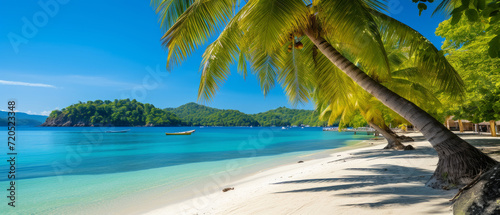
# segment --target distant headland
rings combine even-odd
[[[229,110],[213,108],[191,102],[175,108],[170,108],[160,109],[151,104],[139,102],[135,100],[125,99],[120,100],[116,99],[114,101],[106,100],[99,100],[76,103],[60,110],[54,110],[41,126],[56,127],[79,127],[102,126],[146,126],[150,127],[155,126],[295,126],[305,125],[314,126],[319,126],[326,125],[326,122],[320,121],[317,112],[310,110],[292,109],[283,107],[256,114],[248,114],[235,110]]]

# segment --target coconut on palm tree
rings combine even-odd
[[[333,91],[340,94],[350,90],[334,86],[326,80],[340,77],[332,70],[337,69],[343,72],[348,79],[353,81],[388,107],[403,117],[420,130],[438,153],[439,157],[438,166],[429,184],[434,187],[450,184],[461,184],[469,182],[476,174],[498,163],[451,132],[442,124],[416,105],[393,92],[378,82],[390,81],[390,65],[381,37],[393,38],[400,46],[409,47],[420,71],[424,71],[428,79],[444,90],[460,93],[463,89],[460,78],[443,56],[432,44],[416,31],[384,14],[385,5],[379,0],[314,0],[310,2],[301,0],[250,0],[245,2],[237,0],[153,0],[152,4],[157,8],[162,26],[166,31],[162,38],[163,44],[167,49],[167,69],[179,64],[214,35],[218,34],[217,39],[207,47],[203,55],[201,80],[199,91],[199,99],[211,99],[230,74],[230,65],[238,63],[238,72],[247,77],[249,67],[258,80],[265,95],[277,82],[281,84],[292,103],[305,102],[311,98],[313,90]],[[288,52],[289,44],[303,43],[303,48],[299,50],[292,44],[292,51]],[[343,55],[356,56],[360,61],[354,64]],[[357,66],[362,65],[363,71]]]

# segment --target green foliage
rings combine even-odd
[[[267,94],[277,83],[281,85],[292,104],[315,100],[317,108],[328,104],[333,116],[329,118],[330,125],[336,121],[347,122],[354,114],[356,104],[352,100],[364,92],[341,70],[330,61],[312,42],[310,38],[322,37],[337,50],[376,81],[403,92],[418,92],[420,94],[400,95],[410,100],[426,96],[425,88],[418,83],[408,82],[419,77],[424,77],[430,87],[460,95],[464,90],[463,83],[457,73],[433,44],[415,30],[384,14],[387,7],[385,1],[375,0],[325,0],[308,2],[299,0],[213,1],[192,1],[153,0],[152,5],[157,8],[162,24],[167,30],[162,39],[164,45],[168,50],[167,67],[180,63],[218,31],[213,30],[224,26],[216,40],[207,46],[200,68],[202,72],[198,94],[199,101],[212,99],[231,73],[230,69],[232,64],[238,64],[238,72],[246,78],[249,67],[259,82],[263,93]],[[386,43],[392,44],[398,49],[405,49],[407,53],[399,54],[414,62],[412,69],[398,71],[391,67],[391,63],[399,59],[391,53],[387,53]],[[302,124],[304,121],[290,120],[277,112],[263,120],[258,120],[261,125],[281,125]],[[213,125],[222,123],[214,120],[206,120],[195,113],[177,112],[180,117],[188,117],[188,124],[207,123]],[[317,125],[322,123],[316,119],[303,124]],[[392,72],[398,72],[406,77],[393,76]],[[419,8],[426,9],[426,4],[419,4]],[[204,110],[209,117],[214,113]],[[342,113],[341,109],[349,109]]]
[[[236,110],[223,110],[209,107],[194,103],[190,103],[174,108],[159,109],[150,104],[144,104],[134,100],[124,99],[126,100],[103,101],[99,100],[82,103],[74,104],[61,110],[53,110],[46,121],[46,125],[67,126],[176,126],[273,126],[305,125],[318,126],[325,124],[320,122],[317,114],[310,110],[306,110],[290,109],[283,107],[257,114],[246,114]]]
[[[500,58],[490,58],[488,53],[490,48],[488,45],[493,38],[497,37],[494,32],[488,31],[491,26],[487,19],[480,17],[478,21],[474,25],[470,25],[469,21],[462,19],[457,24],[453,25],[451,20],[443,21],[436,30],[437,35],[446,38],[442,48],[448,54],[447,58],[450,62],[457,70],[463,79],[466,85],[466,97],[461,101],[450,99],[444,103],[444,115],[454,115],[455,118],[466,119],[475,122],[480,122],[500,119],[500,96],[500,71],[499,67],[500,63]]]
[[[490,26],[486,28],[485,27],[484,32],[494,35],[487,44],[488,46],[488,55],[492,58],[500,58],[500,0],[442,0],[434,12],[442,11],[452,16],[451,25],[457,25],[462,20],[467,20],[469,25],[477,25],[478,22],[482,22],[479,25],[486,23]],[[467,17],[467,19],[462,19],[463,17]],[[419,0],[424,2],[426,0]]]
[[[357,113],[350,118],[348,122],[343,122],[342,120],[339,124],[339,127],[340,129],[348,127],[352,127],[356,128],[361,127],[365,127],[368,125],[366,120],[365,117],[364,118],[358,110]]]
[[[192,102],[175,108],[167,108],[163,110],[169,111],[177,115],[184,121],[186,125],[193,126],[254,126],[258,126],[259,124],[253,117],[249,115],[236,110],[222,110],[201,105]]]
[[[184,121],[186,125],[195,126],[272,126],[277,126],[303,125],[319,126],[324,124],[319,121],[317,114],[310,110],[306,110],[290,109],[285,107],[281,107],[276,109],[256,114],[246,114],[236,110],[223,110],[209,107],[193,103],[189,103],[176,108],[166,108],[165,111],[170,111],[174,113]]]
[[[123,99],[125,100],[115,100],[112,102],[108,100],[103,101],[99,100],[93,101],[89,101],[85,103],[80,102],[59,110],[53,110],[45,122],[54,121],[61,125],[65,123],[69,122],[69,125],[94,126],[177,126],[182,125],[180,119],[174,114],[157,108],[150,104],[145,104],[138,102],[135,100]]]
[[[314,112],[315,111],[308,110],[290,109],[285,107],[281,107],[276,109],[256,114],[253,114],[254,118],[258,121],[261,126],[273,126],[271,125],[280,126],[291,126],[295,125],[298,126],[302,125],[319,126],[325,126],[327,122],[320,121],[318,113]]]
[[[340,94],[334,92],[336,90],[320,91],[316,90],[315,97],[315,101],[323,119],[328,119],[328,123],[339,122],[340,127],[360,127],[366,125],[367,121],[383,127],[390,124],[395,125],[408,122],[396,113],[382,104],[381,102],[351,81],[342,80],[341,78],[324,79],[337,88],[346,89],[350,89]],[[400,96],[410,101],[429,113],[435,117],[435,109],[442,105],[432,90],[439,89],[454,95],[458,92],[452,88],[440,88],[441,84],[435,82],[433,78],[428,78],[432,74],[413,59],[419,57],[414,55],[415,51],[406,46],[408,38],[397,40],[393,40],[390,34],[383,34],[382,38],[385,43],[385,49],[388,54],[388,58],[392,69],[390,81],[382,82],[383,85]],[[452,74],[457,72],[446,62],[441,71],[436,71],[437,76],[441,73],[445,73]],[[356,62],[355,56],[347,56],[352,62]],[[461,83],[460,77],[456,73],[457,81]],[[409,34],[411,29],[405,29]],[[458,86],[462,85],[457,83]]]

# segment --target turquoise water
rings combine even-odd
[[[10,214],[98,214],[102,213],[121,214],[141,213],[156,207],[198,195],[208,194],[240,178],[266,168],[270,168],[295,161],[303,156],[325,150],[345,146],[349,141],[367,139],[367,135],[353,135],[349,133],[324,132],[319,128],[292,128],[285,130],[277,128],[203,127],[205,128],[174,127],[162,128],[158,127],[104,128],[64,128],[18,127],[16,135],[17,148],[16,169],[16,208],[7,207],[7,198],[2,201],[1,211]],[[0,169],[0,186],[6,196],[9,185],[6,143],[2,150],[2,165]],[[166,136],[164,132],[186,131],[196,128],[196,132],[188,136]],[[104,133],[108,130],[128,130],[128,133]],[[4,128],[3,140],[7,139],[7,132]]]

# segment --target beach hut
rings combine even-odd
[[[472,121],[464,120],[460,120],[462,119],[457,120],[453,120],[453,116],[449,116],[451,117],[448,117],[445,124],[448,129],[452,131],[458,131],[462,132],[467,131],[475,131],[475,128],[474,123],[470,122]]]
[[[482,122],[477,124],[478,129],[477,132],[481,132],[490,133],[493,135],[491,136],[499,136],[497,135],[500,131],[500,121],[497,121],[493,123],[492,124],[491,120],[490,122]],[[491,132],[494,131],[496,132]],[[493,124],[493,126],[491,125]],[[492,129],[493,128],[493,131]]]

